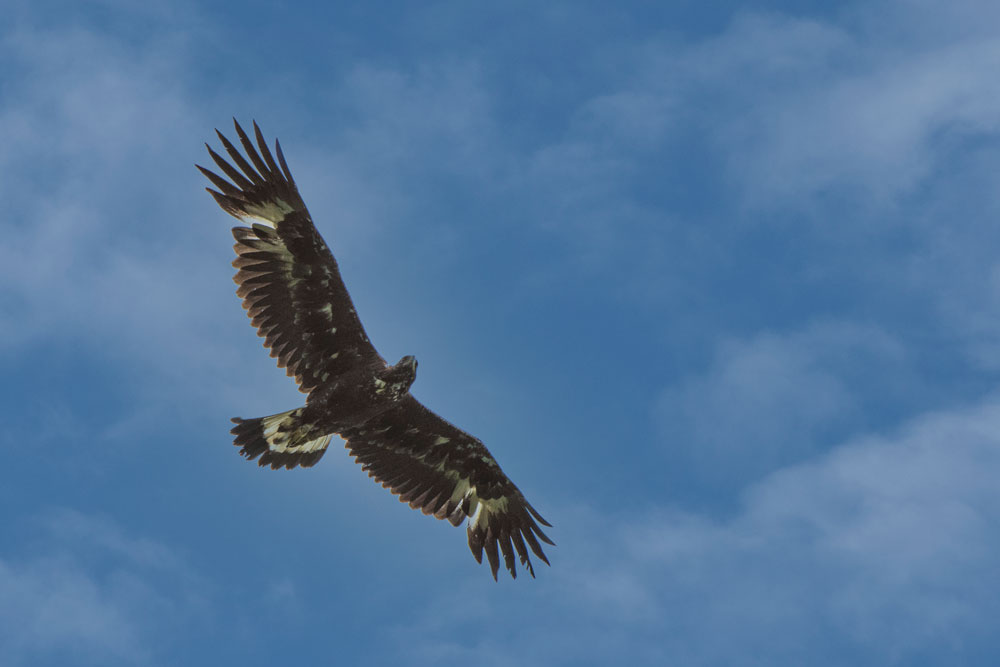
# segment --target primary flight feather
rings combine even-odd
[[[418,366],[414,357],[407,356],[390,366],[372,346],[361,324],[332,253],[317,230],[302,199],[277,141],[273,155],[254,121],[255,145],[234,119],[235,130],[246,157],[220,132],[216,132],[232,164],[205,144],[212,159],[227,179],[201,166],[197,167],[217,189],[206,188],[223,210],[241,220],[258,221],[233,228],[237,293],[270,353],[307,395],[304,407],[255,419],[234,418],[234,443],[245,457],[271,469],[313,466],[325,453],[333,435],[339,435],[363,470],[413,508],[458,525],[468,517],[468,544],[480,564],[484,550],[495,580],[501,558],[512,577],[516,577],[516,558],[534,576],[529,550],[548,565],[539,541],[554,545],[537,524],[549,526],[506,475],[482,442],[429,410],[409,393]]]

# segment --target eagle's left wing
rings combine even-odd
[[[257,148],[234,118],[235,129],[247,158],[224,135],[216,131],[233,165],[207,146],[210,156],[229,181],[204,167],[197,167],[219,189],[206,188],[224,210],[237,218],[259,220],[250,226],[233,227],[237,257],[232,265],[239,270],[234,277],[244,307],[277,363],[295,377],[301,391],[308,393],[339,375],[361,365],[384,364],[362,327],[333,255],[316,228],[286,164],[280,145],[275,141],[276,162],[256,123],[252,124]]]
[[[511,577],[516,577],[515,552],[528,572],[535,576],[528,549],[548,565],[538,540],[554,545],[537,524],[550,526],[526,500],[520,491],[505,474],[481,441],[444,420],[408,395],[398,406],[370,420],[363,425],[341,433],[351,454],[369,475],[414,508],[457,525],[469,516],[468,541],[474,557],[481,563],[484,548],[495,580],[501,553]]]

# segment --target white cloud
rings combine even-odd
[[[420,66],[409,72],[359,65],[350,72],[344,82],[344,96],[359,122],[348,133],[354,151],[359,158],[365,156],[370,167],[400,166],[403,161],[420,160],[422,169],[456,171],[479,168],[490,163],[484,159],[483,148],[495,139],[490,99],[476,63],[440,62]],[[435,152],[440,160],[427,164],[423,156],[429,151]]]
[[[896,391],[905,370],[903,348],[878,328],[828,322],[788,334],[762,333],[748,340],[730,340],[720,344],[712,364],[703,374],[683,379],[661,393],[654,412],[673,465],[704,477],[707,483],[736,484],[754,479],[774,467],[805,459],[833,435],[844,435],[863,414],[864,401],[871,391]]]
[[[72,656],[104,664],[148,663],[163,645],[164,636],[181,625],[198,619],[205,620],[204,584],[178,556],[162,544],[143,538],[129,537],[110,519],[64,510],[35,516],[41,532],[22,544],[23,553],[5,552],[0,559],[0,642],[9,665],[32,664],[37,660],[69,660]]]
[[[227,323],[254,338],[240,318],[230,281],[228,226],[201,187],[205,184],[192,163],[203,158],[198,137],[208,138],[212,123],[188,84],[188,31],[168,22],[155,36],[136,44],[97,29],[78,27],[33,27],[29,22],[3,33],[0,49],[20,66],[0,107],[0,140],[7,147],[0,158],[0,170],[11,195],[5,203],[10,214],[0,251],[0,278],[8,286],[0,305],[4,313],[0,327],[6,343],[3,354],[15,360],[27,349],[44,344],[73,345],[80,357],[127,363],[132,377],[150,372],[216,398],[228,391],[219,369],[239,367],[237,353],[224,341]],[[161,391],[163,384],[145,385],[144,391]],[[198,223],[200,217],[215,216],[212,224]],[[226,318],[223,302],[235,308]]]
[[[24,317],[18,335],[30,337],[58,321],[62,310],[75,307],[87,313],[111,300],[99,278],[108,264],[125,251],[139,254],[140,246],[148,237],[172,233],[163,213],[187,214],[184,203],[168,208],[176,177],[162,175],[179,155],[175,133],[183,132],[190,119],[177,56],[184,52],[176,40],[152,41],[141,51],[85,29],[24,29],[4,34],[0,49],[20,64],[19,75],[7,84],[12,89],[0,109],[0,138],[6,147],[1,165],[6,180],[17,183],[6,206],[16,212],[8,229],[0,265],[3,277],[23,297]],[[156,260],[164,243],[142,248],[147,259]],[[99,317],[73,317],[75,323]],[[121,276],[120,286],[127,285],[128,276]]]
[[[847,186],[856,193],[887,203],[910,192],[947,161],[947,137],[995,132],[1000,121],[1000,88],[993,75],[1000,63],[1000,48],[994,36],[927,49],[908,46],[902,54],[870,44],[845,44],[846,48],[859,49],[868,55],[863,65],[824,68],[813,85],[783,80],[776,91],[761,92],[750,112],[723,125],[719,137],[730,157],[730,176],[744,187],[750,203],[762,205],[770,199],[789,200]],[[761,37],[777,42],[787,37],[780,28]]]
[[[879,2],[821,20],[751,12],[740,14],[717,36],[688,43],[662,36],[634,46],[632,75],[627,81],[614,80],[581,104],[569,141],[588,144],[601,160],[616,156],[632,162],[654,148],[713,151],[725,167],[727,179],[741,192],[744,203],[756,208],[805,209],[831,191],[844,190],[859,200],[885,206],[911,194],[950,162],[952,143],[964,138],[995,134],[1000,123],[1000,84],[994,75],[1000,62],[994,7],[979,4],[980,13],[967,9],[975,3],[956,3],[965,9],[944,10],[933,3]],[[691,157],[680,153],[668,157],[684,164]]]
[[[686,593],[703,596],[703,609],[715,615],[728,608],[746,608],[746,633],[761,632],[780,643],[797,642],[795,635],[817,620],[846,643],[862,646],[867,656],[893,658],[929,651],[947,654],[956,635],[972,644],[983,637],[990,611],[997,612],[997,581],[990,574],[1000,549],[1000,539],[991,528],[1000,517],[1000,494],[994,482],[1000,469],[1000,404],[991,402],[977,408],[921,418],[893,437],[870,437],[851,442],[816,461],[784,469],[764,479],[746,494],[744,510],[729,522],[677,521],[670,515],[654,518],[631,535],[630,552],[645,563],[643,570],[651,576],[658,570],[664,602],[677,592],[676,582],[691,577],[695,583]],[[772,601],[774,615],[756,613],[758,593]],[[788,638],[776,635],[787,622]]]
[[[0,639],[7,657],[15,664],[27,663],[30,657],[39,653],[79,652],[113,660],[143,661],[147,658],[138,641],[133,623],[125,609],[120,608],[114,592],[102,589],[89,575],[63,559],[39,559],[26,564],[10,564],[0,560],[0,594],[4,601],[0,609],[3,628],[0,632]]]

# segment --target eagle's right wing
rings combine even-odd
[[[275,142],[277,164],[256,123],[254,127],[259,153],[234,118],[235,129],[252,166],[221,133],[217,133],[226,151],[238,170],[205,144],[213,160],[232,182],[198,165],[201,171],[219,190],[206,188],[225,211],[240,219],[251,218],[262,221],[249,227],[233,227],[237,258],[232,265],[239,270],[234,277],[243,305],[271,354],[298,382],[300,390],[307,393],[330,378],[358,365],[381,359],[366,335],[342,279],[335,259],[314,225],[287,166],[279,144]]]
[[[516,576],[515,555],[530,574],[535,576],[528,549],[548,565],[547,559],[538,540],[554,545],[537,524],[550,526],[529,503],[480,440],[446,421],[409,394],[395,407],[360,426],[341,433],[351,454],[369,475],[413,508],[458,525],[468,517],[468,544],[476,560],[481,562],[484,548],[495,580],[501,557],[512,577]]]

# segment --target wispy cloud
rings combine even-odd
[[[807,459],[834,440],[866,427],[865,416],[873,407],[865,403],[875,401],[882,410],[906,394],[916,393],[919,389],[903,380],[910,373],[904,347],[877,328],[830,322],[787,334],[761,333],[748,340],[729,340],[720,344],[710,367],[704,373],[681,380],[664,390],[657,401],[654,417],[660,426],[663,442],[668,444],[671,467],[696,475],[704,490],[722,485],[735,489],[776,467]]]
[[[948,30],[928,30],[940,20],[938,9],[913,3],[885,2],[823,20],[748,12],[738,16],[717,36],[701,41],[653,40],[636,47],[632,81],[621,89],[598,94],[586,104],[587,116],[601,122],[582,125],[593,143],[621,148],[640,131],[644,148],[692,145],[675,143],[685,132],[702,138],[693,146],[714,153],[726,169],[726,174],[752,208],[797,210],[837,189],[883,207],[913,193],[927,177],[936,176],[951,157],[950,149],[964,139],[995,133],[1000,122],[1000,86],[993,75],[1000,53],[994,34],[980,29],[984,18],[956,11],[947,17]],[[698,156],[674,155],[678,161],[698,160]],[[988,16],[996,11],[982,6]]]
[[[6,549],[0,556],[0,638],[5,658],[15,665],[76,659],[95,664],[125,664],[148,663],[165,645],[167,634],[207,612],[204,584],[183,560],[164,545],[146,538],[135,538],[125,534],[112,520],[69,510],[37,514],[29,543],[34,546],[16,553]],[[10,527],[9,535],[29,528]]]
[[[39,28],[28,22],[4,32],[0,48],[18,67],[6,82],[9,91],[0,109],[0,138],[6,147],[0,165],[9,192],[5,242],[0,249],[0,274],[6,289],[0,304],[7,361],[15,360],[27,349],[48,343],[79,345],[80,357],[128,365],[132,374],[151,373],[163,380],[204,387],[206,397],[225,394],[226,385],[215,381],[219,367],[237,365],[232,350],[208,334],[225,328],[220,303],[232,303],[226,224],[211,226],[191,223],[212,208],[210,200],[203,201],[193,163],[212,123],[195,98],[189,74],[188,30],[179,24],[139,43],[117,38],[103,29],[53,25]],[[126,13],[119,20],[144,20]]]
[[[964,650],[951,644],[952,633],[964,629],[973,652],[986,631],[984,609],[997,609],[991,563],[1000,543],[990,527],[1000,514],[1000,497],[991,481],[1000,469],[1000,406],[992,401],[977,408],[923,417],[891,437],[869,437],[847,443],[815,461],[780,470],[749,490],[741,513],[723,522],[679,521],[670,515],[651,519],[631,536],[630,550],[651,577],[659,572],[663,604],[677,594],[708,612],[703,616],[727,623],[725,634],[736,632],[735,645],[751,646],[756,635],[774,643],[774,650],[811,652],[810,643],[818,640],[837,652],[860,650],[872,659],[902,659],[928,652],[943,656]],[[703,637],[717,628],[702,627]]]

